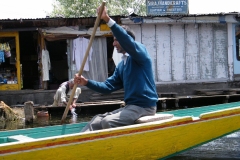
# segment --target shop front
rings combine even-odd
[[[47,41],[41,36],[37,30],[27,30],[25,31],[18,31],[0,32],[0,91],[22,90],[55,89],[64,81],[68,79],[68,70],[66,52],[67,47],[66,44],[66,40],[52,41]],[[49,62],[51,62],[50,67],[52,68],[48,71],[49,77],[47,81],[43,81],[43,68],[42,53],[45,49],[49,51]],[[52,84],[56,84],[56,87],[52,88],[48,87]],[[63,70],[59,68],[64,67]],[[60,75],[56,73],[61,72]]]
[[[6,90],[37,90],[41,89],[46,90],[54,90],[58,88],[60,84],[69,79],[74,77],[78,70],[75,56],[82,58],[85,52],[83,49],[87,47],[80,42],[77,46],[82,44],[80,55],[74,54],[73,43],[76,39],[88,41],[90,35],[80,31],[79,34],[69,34],[65,29],[63,33],[47,33],[50,31],[43,30],[43,32],[36,30],[15,31],[9,32],[0,32],[1,37],[0,42],[2,48],[1,52],[2,56],[0,67],[0,78],[1,82],[0,91]],[[108,73],[107,68],[108,58],[112,57],[113,49],[111,36],[102,36],[106,31],[98,31],[93,44],[93,54],[98,56],[93,56],[92,61],[88,62],[90,69],[83,73],[88,77],[93,78],[98,74],[97,79],[101,77],[100,81],[106,79]],[[98,70],[101,65],[104,73],[103,73]],[[104,63],[99,63],[100,58]],[[60,35],[65,37],[57,37]],[[101,54],[97,53],[101,51]]]
[[[19,33],[17,32],[1,32],[0,37],[0,90],[21,90],[22,86],[22,77],[21,70],[20,57],[19,38]]]
[[[27,91],[36,90],[40,91],[43,90],[56,90],[62,82],[72,78],[78,72],[80,64],[74,56],[78,57],[84,54],[83,50],[80,55],[74,54],[73,43],[77,39],[82,39],[89,40],[92,33],[92,28],[95,22],[95,17],[90,18],[62,19],[57,18],[49,19],[51,18],[41,19],[0,20],[0,49],[1,53],[0,62],[0,91],[10,91],[23,90]],[[113,55],[112,36],[109,29],[106,24],[101,24],[96,33],[93,45],[93,57],[92,61],[89,61],[89,69],[83,72],[87,77],[99,80],[104,80],[111,74],[108,70],[108,59],[112,59]],[[117,16],[112,18],[114,18],[116,22],[120,23],[120,18]],[[43,59],[43,53],[49,52],[48,53],[47,59]],[[99,69],[100,66],[104,68],[100,72]],[[44,66],[50,67],[45,70]]]

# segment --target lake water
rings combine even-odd
[[[166,160],[233,160],[240,159],[240,131],[236,132],[226,136],[205,144],[190,150],[182,153],[174,157],[169,158]],[[39,127],[57,125],[61,124],[61,116],[57,116],[53,117],[49,117],[51,118],[43,117],[35,119],[32,123],[27,124],[23,119],[23,121],[15,122],[6,122],[0,121],[0,131],[18,129],[32,128]],[[72,123],[85,122],[90,120],[94,115],[80,115],[77,117],[71,116],[69,114],[66,118],[65,123],[68,124]]]
[[[39,117],[33,120],[33,123],[25,123],[25,119],[17,121],[19,122],[14,122],[10,121],[8,122],[4,121],[0,121],[0,131],[9,130],[22,129],[29,128],[42,127],[47,126],[60,125],[61,123],[61,116],[52,116],[48,117]],[[68,124],[74,123],[85,122],[89,121],[94,115],[80,116],[70,116],[68,115],[65,120],[65,123]]]

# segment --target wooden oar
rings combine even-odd
[[[92,46],[93,40],[95,36],[96,31],[101,19],[101,17],[105,4],[105,2],[102,2],[102,4],[100,8],[99,13],[98,12],[97,18],[95,22],[93,31],[91,35],[89,43],[86,51],[85,54],[83,61],[81,65],[81,67],[78,74],[81,75],[82,75],[83,69],[85,65],[87,58],[89,54],[90,48]],[[73,87],[71,95],[66,107],[63,115],[61,120],[61,124],[63,124],[65,121],[65,119],[69,110],[70,106],[71,102],[72,104],[73,97],[75,93],[77,86],[77,84],[74,84],[74,87]]]

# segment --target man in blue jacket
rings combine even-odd
[[[134,124],[136,120],[143,116],[154,115],[156,112],[156,105],[158,98],[152,70],[152,62],[148,52],[143,44],[135,41],[135,36],[133,32],[126,26],[120,26],[113,20],[109,16],[107,12],[107,8],[105,6],[101,17],[107,24],[111,29],[114,36],[114,40],[113,45],[117,49],[118,53],[123,53],[122,60],[117,66],[112,76],[111,76],[104,82],[98,82],[93,80],[87,79],[81,75],[76,74],[74,80],[76,84],[84,85],[93,90],[97,92],[104,93],[109,93],[123,88],[125,93],[124,97],[125,107],[103,114],[96,115],[82,130],[82,132],[116,127]]]

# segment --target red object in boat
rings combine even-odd
[[[38,111],[37,113],[37,117],[49,117],[49,115],[48,111]]]

